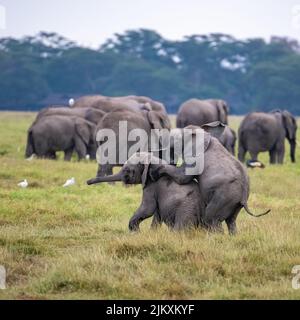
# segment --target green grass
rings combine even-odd
[[[164,227],[157,231],[149,230],[150,220],[143,223],[139,234],[129,234],[127,227],[129,219],[139,205],[142,191],[140,186],[126,188],[119,184],[112,186],[105,184],[88,187],[84,182],[95,175],[96,163],[39,160],[27,161],[23,158],[26,140],[26,132],[35,114],[13,113],[0,113],[0,264],[7,268],[7,290],[0,290],[0,298],[35,299],[76,299],[80,298],[93,299],[178,299],[300,299],[300,290],[291,289],[292,267],[300,263],[300,149],[297,150],[297,164],[291,164],[287,157],[284,166],[268,166],[263,170],[249,170],[252,190],[248,206],[257,213],[271,207],[272,213],[256,220],[242,211],[237,220],[239,233],[234,238],[224,234],[209,234],[202,230],[177,233],[169,231]],[[70,188],[61,188],[65,180],[73,175],[78,183]],[[29,179],[29,187],[24,189],[17,188],[17,182],[25,178]],[[234,116],[231,121],[232,127],[237,128],[240,118]],[[260,159],[267,165],[269,155],[261,154]]]

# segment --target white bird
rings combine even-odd
[[[86,160],[90,160],[90,155],[88,153],[85,158]]]
[[[247,167],[252,168],[261,168],[261,169],[265,168],[265,165],[262,163],[258,161],[254,161],[248,160],[246,163]]]
[[[26,179],[25,179],[19,183],[18,182],[18,186],[22,188],[26,188],[28,185],[28,183]]]
[[[72,178],[67,180],[63,186],[63,187],[67,187],[75,184],[75,179],[73,176]]]
[[[31,161],[37,156],[34,154],[33,153],[30,157],[26,158],[27,161]]]
[[[72,107],[74,105],[75,101],[72,97],[70,100],[69,98],[69,106]]]

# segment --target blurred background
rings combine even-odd
[[[244,1],[230,0],[224,1],[180,0],[166,1],[152,0],[119,0],[101,1],[91,0],[37,1],[0,0],[0,110],[37,110],[49,104],[67,104],[69,99],[88,94],[101,94],[111,96],[118,96],[132,94],[149,96],[164,103],[170,113],[175,113],[181,103],[189,98],[221,98],[229,102],[232,114],[244,114],[252,110],[267,111],[276,108],[287,109],[296,114],[300,115],[300,0],[275,1],[267,0]]]

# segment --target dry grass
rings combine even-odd
[[[271,207],[272,213],[259,219],[252,218],[242,211],[238,219],[239,234],[233,237],[217,234],[208,234],[202,230],[179,233],[170,232],[164,227],[156,232],[149,230],[149,221],[143,223],[141,234],[128,233],[127,223],[141,200],[141,186],[126,188],[119,184],[115,186],[104,185],[86,186],[85,181],[95,175],[96,168],[95,163],[36,160],[30,162],[23,159],[27,129],[33,118],[34,114],[0,113],[0,263],[7,268],[7,290],[0,290],[0,298],[36,299],[40,298],[55,299],[65,298],[110,299],[140,298],[159,299],[276,299],[300,299],[300,290],[293,290],[291,284],[292,277],[291,270],[294,265],[300,264],[300,149],[297,156],[298,161],[295,166],[287,160],[284,166],[269,166],[264,170],[249,170],[252,191],[249,202],[250,209],[259,212]],[[72,176],[76,178],[77,184],[69,188],[61,188],[62,183]],[[27,178],[30,184],[27,189],[19,189],[16,185],[22,178]],[[241,118],[233,117],[230,122],[236,128]],[[265,153],[260,159],[267,164],[268,158]]]

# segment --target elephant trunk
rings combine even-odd
[[[95,184],[103,182],[113,182],[122,181],[123,175],[120,171],[119,173],[113,175],[98,177],[88,180],[87,183],[88,185]]]
[[[295,156],[296,146],[296,139],[293,139],[289,141],[290,145],[290,156],[291,160],[294,164],[295,160]]]

